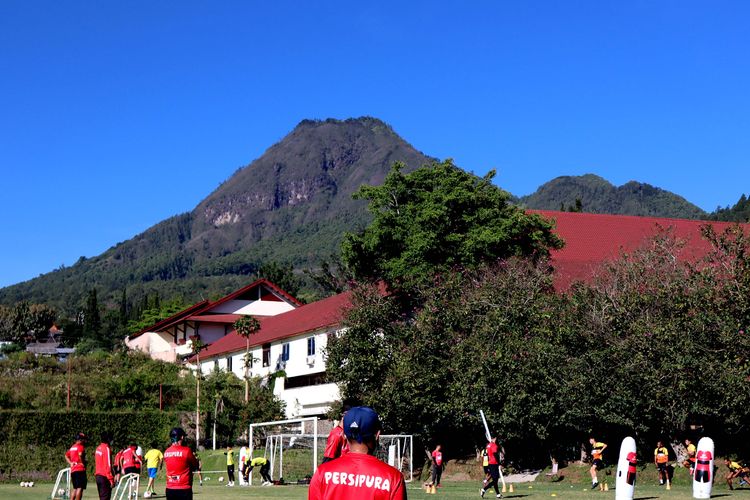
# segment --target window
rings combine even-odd
[[[284,343],[282,346],[282,350],[281,361],[286,363],[289,359],[290,353],[290,347],[289,343]]]
[[[270,366],[271,352],[271,345],[269,344],[264,344],[262,347],[262,367],[266,367]]]
[[[226,361],[227,371],[230,372],[232,371],[232,358],[233,357],[229,356]]]
[[[284,386],[287,389],[325,384],[328,383],[326,373],[324,372],[310,375],[306,375],[286,378]]]
[[[307,340],[307,356],[314,356],[315,354],[315,337],[309,337]]]

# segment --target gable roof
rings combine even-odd
[[[195,321],[203,321],[225,323],[231,322],[227,316],[235,316],[233,322],[243,315],[214,314],[206,313],[218,306],[243,295],[256,287],[265,286],[277,293],[287,301],[297,307],[303,305],[300,301],[273,283],[266,279],[259,279],[246,286],[239,289],[213,302],[206,300],[197,303],[167,318],[145,328],[130,336],[129,338],[133,339],[147,332],[156,332],[165,330],[184,320]]]
[[[640,247],[647,238],[655,236],[660,228],[671,228],[675,237],[687,241],[686,249],[679,257],[683,259],[697,259],[705,255],[710,251],[711,245],[701,234],[701,227],[707,224],[712,225],[718,234],[735,223],[650,217],[530,210],[529,212],[539,214],[556,222],[554,232],[565,241],[565,246],[560,250],[552,250],[551,255],[552,264],[555,269],[555,287],[559,290],[566,290],[574,281],[589,281],[596,270],[604,262],[615,260],[623,252],[630,252]],[[746,223],[743,227],[750,228]]]
[[[260,325],[260,329],[250,337],[250,347],[257,346],[280,339],[316,331],[328,327],[338,325],[342,320],[345,312],[351,305],[351,290],[305,305],[291,311],[274,316],[258,318]],[[227,335],[212,343],[201,353],[201,357],[205,359],[239,351],[245,351],[247,341],[234,330]]]

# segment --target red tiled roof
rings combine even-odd
[[[588,281],[592,276],[594,271],[604,262],[614,260],[624,251],[632,251],[639,247],[649,237],[656,235],[659,228],[671,228],[675,237],[687,241],[686,249],[682,258],[698,259],[710,250],[710,244],[701,236],[700,227],[706,224],[711,224],[717,232],[722,232],[733,224],[717,222],[663,218],[532,210],[531,213],[537,213],[556,222],[555,233],[565,241],[564,249],[551,252],[552,264],[555,269],[555,285],[558,290],[567,289],[574,281]]]
[[[340,323],[347,308],[351,306],[351,292],[347,291],[325,299],[304,305],[298,308],[276,316],[258,318],[260,323],[260,330],[250,337],[251,347],[271,342],[278,339],[290,337],[332,326]],[[201,352],[201,357],[208,358],[233,352],[246,350],[246,340],[234,331],[232,332],[213,343],[205,350]]]
[[[165,329],[172,325],[185,319],[185,317],[194,313],[202,309],[210,301],[206,300],[203,300],[165,319],[147,327],[137,332],[129,337],[131,339],[135,338],[147,332],[154,331],[160,331]]]

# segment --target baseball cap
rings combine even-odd
[[[347,438],[355,440],[360,443],[369,438],[373,438],[378,431],[381,430],[381,424],[377,413],[372,408],[363,406],[354,407],[347,411],[344,417],[343,424],[344,432]]]

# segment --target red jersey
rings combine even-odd
[[[112,471],[111,452],[108,443],[102,443],[96,448],[95,455],[95,475],[99,475],[108,478],[111,484],[115,483]]]
[[[440,466],[442,466],[443,461],[442,452],[436,450],[432,452],[432,455],[435,465]]]
[[[342,428],[336,425],[331,431],[327,439],[326,447],[324,453],[324,457],[331,458],[337,458],[348,451],[348,442]]]
[[[115,467],[120,468],[121,466],[121,462],[123,450],[121,450],[117,452],[114,458],[114,463]]]
[[[65,456],[72,462],[71,467],[71,472],[76,472],[85,471],[85,450],[84,446],[79,442],[77,442],[66,452]]]
[[[488,458],[488,464],[498,464],[498,447],[496,443],[490,441],[486,447],[487,454]]]
[[[198,469],[198,462],[191,449],[185,446],[178,444],[172,444],[164,453],[164,462],[166,470],[166,489],[170,489],[174,490],[181,489],[192,489],[193,471]]]
[[[136,447],[128,447],[122,451],[121,459],[122,463],[122,468],[125,469],[133,467],[138,467],[138,463],[140,463],[140,459],[136,453]]]
[[[359,500],[403,500],[407,498],[403,475],[396,469],[370,455],[350,452],[338,459],[327,462],[318,467],[311,481],[308,494],[308,500],[347,500],[355,498]]]

